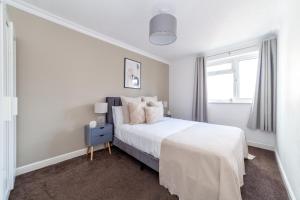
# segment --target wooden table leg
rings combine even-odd
[[[92,162],[93,158],[93,152],[94,150],[92,145],[91,147],[91,155],[90,159]]]
[[[90,147],[89,145],[87,148],[87,157],[89,157]]]
[[[107,145],[109,149],[109,153],[111,156],[111,151],[110,144],[108,141]]]
[[[87,149],[87,157],[88,155],[90,150],[90,146],[88,146]]]

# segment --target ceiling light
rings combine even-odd
[[[150,26],[149,39],[152,44],[159,45],[167,45],[172,43],[176,41],[177,37],[176,32],[177,34],[177,22],[176,18],[172,15],[167,13],[162,13],[153,17],[150,21]]]

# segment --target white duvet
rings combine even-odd
[[[243,130],[235,127],[226,126],[169,118],[165,118],[161,121],[153,124],[141,124],[135,125],[123,124],[115,127],[115,137],[124,142],[140,150],[160,159],[159,172],[160,180],[160,184],[168,188],[171,193],[178,195],[180,199],[187,200],[241,200],[240,188],[243,184],[243,175],[245,174],[244,161],[248,154],[248,151]]]
[[[159,158],[160,154],[161,143],[163,139],[173,134],[184,130],[198,123],[198,122],[183,120],[171,118],[165,118],[161,121],[153,124],[140,124],[134,125],[126,124],[122,124],[116,127],[115,128],[115,137],[124,142],[142,151],[154,156],[154,157]]]

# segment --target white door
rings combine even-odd
[[[4,49],[3,41],[4,35],[4,17],[4,13],[3,3],[0,2],[0,200],[4,199],[5,195],[5,190],[6,174],[4,166],[4,148],[5,150],[4,143],[4,130],[3,126],[4,116],[7,113],[4,113],[4,108],[3,89],[3,72],[4,66],[3,68],[4,62],[4,57],[3,53]]]
[[[6,128],[8,136],[7,137],[7,141],[8,147],[7,145],[8,168],[8,186],[10,190],[13,189],[15,173],[16,164],[15,160],[16,156],[16,117],[17,113],[16,106],[17,108],[16,87],[16,80],[15,57],[15,48],[14,31],[12,22],[7,21],[5,25],[6,27],[6,36],[7,48],[6,46],[7,58],[6,67],[4,68],[6,72],[6,78],[4,78],[4,86],[6,87],[5,94],[6,98],[8,98],[10,106],[9,114],[10,118],[5,123]]]
[[[0,200],[4,200],[8,198],[9,192],[13,188],[15,175],[15,170],[16,166],[15,162],[16,148],[16,118],[17,110],[16,87],[16,80],[15,57],[15,46],[13,28],[13,24],[9,22],[6,16],[6,11],[4,3],[0,3],[0,37],[1,35],[0,44],[0,103],[0,171]]]

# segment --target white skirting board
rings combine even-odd
[[[55,164],[56,164],[63,161],[86,154],[87,149],[85,148],[83,149],[82,149],[71,152],[53,157],[51,158],[36,162],[26,165],[19,167],[16,170],[16,176],[26,173],[39,169]],[[269,150],[274,151],[274,147],[263,144],[247,141],[248,145],[251,146]],[[95,149],[95,150],[99,150],[104,148],[104,146],[102,145],[96,148]]]
[[[8,200],[9,199],[10,191],[8,188],[5,192],[4,196],[5,197],[3,198]]]
[[[285,172],[282,165],[280,157],[276,149],[275,152],[277,162],[281,175],[282,178],[284,183],[289,196],[289,199],[292,200],[296,200],[296,198],[289,182]]]
[[[49,166],[70,159],[86,154],[87,150],[86,148],[64,154],[51,158],[40,161],[23,166],[17,168],[16,173],[16,175],[20,175],[29,172]],[[295,196],[292,190],[286,175],[282,166],[282,165],[278,152],[275,150],[276,159],[279,167],[280,172],[287,190],[289,196],[291,200],[296,200]],[[258,143],[247,141],[248,145],[260,148],[269,150],[274,151],[274,147]],[[102,145],[94,149],[97,150],[104,149],[104,145]]]
[[[259,148],[267,150],[274,151],[275,150],[274,146],[268,145],[261,143],[254,142],[250,141],[247,141],[248,146],[256,147]]]
[[[39,169],[64,161],[70,159],[80,156],[85,155],[87,152],[87,148],[83,148],[85,149],[82,149],[71,152],[53,157],[51,158],[36,162],[26,165],[19,167],[16,170],[16,176],[26,173]],[[104,145],[99,145],[99,147],[94,148],[94,151],[102,149],[104,149]]]
[[[288,180],[285,172],[282,165],[281,160],[277,151],[275,148],[275,147],[268,145],[260,143],[255,142],[247,141],[247,145],[255,147],[268,150],[276,152],[275,153],[276,159],[281,175],[282,178],[286,189],[288,193],[289,197],[290,200],[296,200],[296,198],[294,194],[292,189]]]

